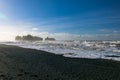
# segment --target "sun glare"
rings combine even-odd
[[[0,41],[9,41],[14,40],[15,35],[17,35],[17,33],[18,33],[16,29],[12,27],[0,27]]]

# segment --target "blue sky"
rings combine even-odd
[[[2,31],[7,32],[8,34],[8,30],[6,31],[4,31],[7,28],[12,29],[13,34],[23,34],[24,32],[32,34],[31,33],[31,32],[36,35],[38,34],[36,33],[42,34],[42,33],[46,34],[46,36],[58,37],[65,36],[63,39],[67,37],[69,39],[74,36],[74,39],[120,39],[120,0],[0,0],[0,26]],[[5,27],[7,27],[3,30],[2,30],[4,26]],[[16,30],[13,30],[13,26],[14,28]],[[112,36],[114,37],[109,37]]]

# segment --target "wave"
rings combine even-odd
[[[101,59],[99,58],[104,59],[110,59],[120,61],[120,47],[116,45],[120,44],[120,41],[38,41],[34,42],[24,41],[22,42],[2,42],[2,44],[10,45],[14,45],[25,48],[29,48],[34,49],[41,50],[49,52],[56,54],[66,56],[64,57],[80,58],[90,58],[94,59],[94,58],[96,59],[97,58]]]

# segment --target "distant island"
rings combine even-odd
[[[37,36],[33,36],[29,34],[28,35],[20,36],[19,35],[15,37],[15,40],[18,41],[43,41],[43,38]],[[51,38],[47,37],[46,36],[45,41],[55,41],[55,38]]]

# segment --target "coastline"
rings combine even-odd
[[[51,54],[47,52],[39,50],[22,48],[21,47],[6,45],[0,44],[0,79],[5,80],[26,80],[106,80],[104,79],[111,80],[120,80],[120,62],[118,61],[109,60],[103,59],[94,59],[76,58],[72,58],[64,57],[61,55]]]
[[[33,49],[45,51],[49,53],[51,53],[59,55],[63,55],[64,57],[77,58],[82,58],[97,59],[107,59],[111,60],[120,61],[120,54],[119,56],[120,51],[119,48],[120,50],[119,46],[116,45],[120,43],[119,41],[102,41],[102,42],[100,41],[96,42],[92,41],[94,42],[78,41],[69,41],[71,42],[67,41],[50,41],[42,42],[36,41],[34,42],[24,41],[22,42],[1,42],[1,44],[9,45],[20,46],[18,47]]]

